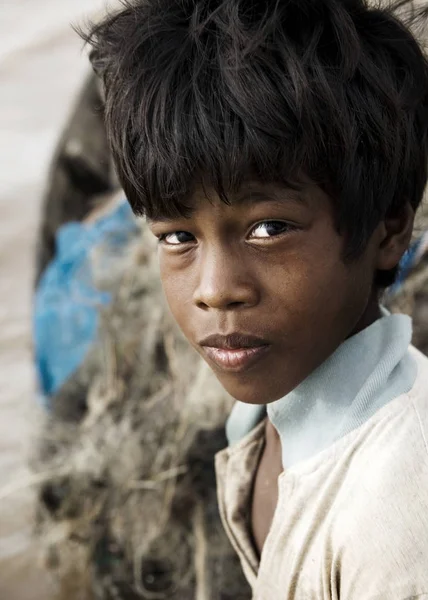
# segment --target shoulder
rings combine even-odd
[[[411,388],[381,408],[378,412],[353,434],[353,447],[355,454],[355,467],[363,470],[362,478],[369,478],[372,484],[381,489],[387,489],[389,485],[403,478],[409,479],[409,474],[416,468],[419,476],[427,476],[428,462],[428,358],[412,346],[409,346],[409,355],[416,366],[416,374]],[[413,483],[418,484],[418,477],[410,479]]]
[[[352,477],[342,496],[341,508],[333,529],[340,566],[345,598],[401,599],[428,598],[428,449],[427,442],[428,420],[428,359],[412,347],[410,351],[417,363],[418,371],[415,382],[409,393],[395,400],[382,417],[377,420],[373,428],[367,430],[367,436],[361,446],[362,454],[351,469]]]
[[[410,391],[395,399],[364,426],[356,437],[353,449],[354,457],[350,464],[350,471],[353,475],[348,484],[355,492],[352,503],[357,511],[362,511],[366,519],[371,515],[379,522],[392,518],[402,517],[396,522],[395,530],[407,525],[406,521],[413,518],[417,507],[425,509],[426,518],[424,522],[428,529],[428,359],[414,348],[410,346],[410,352],[417,365],[417,373],[415,381]],[[401,511],[404,506],[408,507],[404,514],[400,515],[395,511]]]

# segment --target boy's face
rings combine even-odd
[[[160,240],[159,248],[161,275],[166,296],[173,315],[191,344],[209,364],[227,391],[238,400],[250,403],[266,403],[276,400],[292,390],[330,355],[345,339],[374,320],[378,310],[372,284],[376,267],[377,239],[374,234],[358,260],[347,263],[343,262],[344,239],[335,230],[332,203],[318,187],[309,184],[299,192],[276,186],[268,186],[252,183],[240,191],[230,206],[225,204],[212,192],[197,191],[191,200],[191,217],[164,221],[151,221],[151,229]]]

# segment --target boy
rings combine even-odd
[[[257,600],[326,599],[358,600],[428,598],[428,362],[410,345],[411,325],[407,316],[387,314],[379,305],[380,292],[394,281],[398,263],[410,240],[414,216],[426,184],[428,139],[428,65],[412,34],[387,10],[369,7],[361,0],[137,0],[93,28],[87,39],[92,46],[92,62],[104,81],[107,130],[120,181],[135,212],[146,216],[159,243],[161,275],[171,311],[190,343],[208,362],[226,389],[238,400],[228,425],[230,447],[217,456],[219,499],[223,522]]]

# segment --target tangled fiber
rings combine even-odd
[[[153,243],[143,223],[140,232],[125,255],[108,261],[108,270],[103,266],[104,258],[95,253],[92,259],[99,286],[114,293],[114,303],[102,311],[98,342],[77,373],[67,382],[54,399],[52,413],[44,427],[36,469],[49,474],[39,489],[38,532],[43,545],[47,563],[58,583],[58,600],[132,600],[136,599],[225,600],[248,600],[250,594],[236,557],[222,529],[217,508],[213,459],[215,452],[225,446],[224,423],[233,403],[206,366],[189,346],[172,323],[162,297]]]

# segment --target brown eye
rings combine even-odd
[[[258,224],[253,228],[250,234],[250,238],[255,239],[271,238],[291,230],[294,228],[291,224],[281,221],[273,221],[265,221]]]
[[[172,245],[176,246],[194,241],[194,236],[188,232],[184,231],[178,231],[172,233],[164,234],[159,237],[159,241],[167,245]]]

